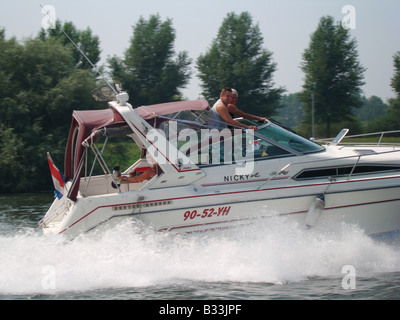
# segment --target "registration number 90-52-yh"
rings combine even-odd
[[[188,219],[193,220],[197,218],[209,218],[222,216],[226,216],[230,213],[231,207],[229,206],[225,206],[227,207],[209,208],[203,209],[202,211],[194,210],[190,210],[185,212],[184,215],[184,221],[187,221]]]

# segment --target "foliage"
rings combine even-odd
[[[129,93],[132,98],[131,102],[134,106],[138,106],[155,104],[177,100],[181,97],[180,89],[185,87],[189,80],[190,76],[190,66],[191,62],[186,51],[178,53],[175,58],[175,52],[173,48],[176,35],[172,25],[172,20],[168,19],[163,23],[159,15],[151,15],[149,20],[145,20],[142,16],[134,28],[134,33],[130,42],[130,46],[126,51],[123,59],[116,57],[109,59],[109,63],[114,80],[121,82],[125,90]]]
[[[134,163],[140,158],[141,154],[141,150],[136,144],[132,143],[132,139],[131,138],[121,141],[114,142],[109,144],[105,149],[103,156],[104,160],[111,166],[120,166],[121,171],[125,171]]]
[[[0,192],[23,192],[37,190],[50,189],[52,185],[47,162],[46,153],[50,151],[55,161],[61,166],[63,159],[63,155],[71,119],[72,110],[79,109],[91,109],[101,107],[92,100],[90,93],[96,85],[96,80],[90,70],[82,69],[82,64],[76,61],[72,47],[64,45],[58,39],[50,38],[44,40],[40,37],[29,39],[22,43],[17,42],[15,38],[9,40],[5,39],[5,34],[3,31],[0,35],[0,108],[2,116],[0,120],[0,175],[1,179]]]
[[[376,96],[367,97],[363,96],[359,98],[362,102],[361,108],[353,110],[354,114],[350,119],[338,122],[332,124],[331,130],[334,135],[344,128],[349,128],[352,134],[356,134],[364,132],[370,132],[375,131],[377,125],[381,123],[379,120],[385,113],[388,107],[388,105],[382,101],[382,99]],[[304,117],[303,104],[300,99],[301,93],[296,93],[294,94],[284,95],[281,100],[281,107],[278,114],[275,119],[284,125],[297,131],[307,137],[311,131],[311,123],[307,123],[303,122]],[[317,123],[315,127],[316,132],[319,136],[323,136],[325,133],[325,125]]]
[[[258,25],[253,25],[252,19],[248,11],[238,15],[234,13],[229,13],[222,23],[217,36],[213,41],[210,48],[205,54],[200,56],[197,61],[197,67],[199,71],[199,76],[203,90],[202,94],[211,102],[215,102],[219,98],[222,88],[227,87],[233,87],[239,91],[239,104],[246,112],[263,115],[273,115],[279,107],[279,103],[280,97],[284,90],[281,88],[274,88],[274,83],[272,77],[276,69],[276,64],[272,60],[272,53],[262,48],[263,44],[263,38]]]
[[[71,42],[70,39],[77,45],[91,62],[95,65],[100,61],[100,54],[101,54],[99,37],[93,35],[90,27],[85,30],[78,30],[72,22],[66,22],[62,25],[60,21],[57,21],[57,28],[45,30],[43,27],[39,33],[38,38],[43,41],[55,40],[64,46],[72,48],[72,54],[77,68],[87,70],[92,68],[91,64],[87,60],[75,47]],[[60,26],[68,36],[65,35],[58,26]]]
[[[393,89],[397,96],[388,100],[388,106],[385,114],[369,124],[368,129],[372,131],[384,131],[399,130],[400,116],[400,51],[393,56],[394,74],[392,78],[391,85]]]
[[[393,63],[395,71],[395,73],[392,79],[391,84],[392,87],[394,91],[397,95],[397,98],[400,98],[400,51],[399,51],[394,55],[393,59]]]
[[[360,98],[362,103],[361,108],[353,110],[354,114],[362,121],[371,121],[384,115],[388,107],[389,106],[385,103],[383,101],[380,97],[375,96],[371,96],[370,99],[364,96]]]
[[[24,170],[24,166],[22,165],[24,154],[25,145],[24,144],[19,137],[15,135],[12,128],[8,128],[2,123],[0,123],[0,179],[1,183],[0,188],[0,192],[4,192],[6,191],[13,190],[16,186],[25,183],[20,179],[26,180],[25,176],[20,176],[21,172]]]
[[[339,24],[335,25],[332,16],[322,17],[316,31],[312,34],[310,44],[303,54],[303,62],[301,66],[305,74],[305,81],[300,99],[304,102],[304,108],[305,114],[304,121],[305,125],[311,122],[312,94],[314,91],[315,103],[315,119],[316,123],[325,124],[325,134],[327,137],[331,136],[331,124],[343,121],[351,120],[353,116],[352,109],[361,107],[361,102],[359,96],[363,82],[363,74],[365,70],[358,60],[357,44],[355,40],[350,39],[350,35],[349,30],[344,28]]]
[[[291,94],[285,95],[281,98],[279,111],[275,119],[287,127],[295,129],[299,124],[302,120],[304,115],[303,108],[303,104],[300,100],[298,93]]]

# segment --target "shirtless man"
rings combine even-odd
[[[222,130],[227,128],[228,124],[237,127],[243,127],[241,128],[257,131],[257,126],[248,126],[241,123],[233,119],[230,113],[246,119],[260,121],[266,119],[260,117],[254,116],[243,112],[238,109],[235,104],[232,104],[237,102],[238,95],[235,89],[228,88],[224,88],[221,93],[220,98],[214,105],[209,114],[208,123],[209,127],[215,129]]]
[[[238,99],[238,92],[234,89],[232,87],[232,96],[230,104],[227,107],[229,113],[234,115],[238,117],[241,117],[245,119],[257,121],[262,122],[268,119],[264,117],[260,117],[246,113],[242,111],[236,106]]]

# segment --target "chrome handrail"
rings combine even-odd
[[[360,134],[347,136],[344,137],[343,140],[346,139],[358,138],[362,137],[379,136],[378,142],[364,142],[361,144],[370,145],[378,145],[376,146],[385,145],[400,145],[400,141],[399,143],[382,143],[383,138],[384,136],[389,134],[400,133],[400,130],[393,130],[391,131],[384,131],[369,133]],[[314,141],[317,142],[322,143],[326,142],[327,143],[332,141],[336,138],[328,138],[326,139],[319,139]],[[341,141],[340,144],[357,144],[356,142],[348,143],[350,142],[345,142]]]
[[[268,178],[267,181],[263,181],[261,185],[257,188],[260,189],[277,175],[278,175],[289,168],[295,167],[301,165],[299,166],[304,166],[304,164],[318,163],[329,162],[333,160],[337,160],[350,159],[355,158],[355,161],[353,167],[351,171],[347,177],[348,180],[350,180],[357,166],[360,162],[361,158],[374,156],[378,156],[384,154],[396,153],[400,153],[400,149],[398,150],[394,150],[374,153],[360,154],[335,158],[331,158],[314,160],[305,161],[288,163],[285,167],[283,167],[280,171],[276,172],[272,178]]]

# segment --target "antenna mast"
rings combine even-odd
[[[60,24],[59,25],[55,18],[51,16],[50,11],[45,11],[44,7],[41,4],[42,12],[49,16],[55,23],[56,25],[68,39],[76,48],[89,63],[92,67],[101,77],[115,94],[116,94],[117,98],[119,94],[120,94],[113,85],[112,86],[109,82],[96,66],[94,65],[82,50],[71,38],[63,29]]]

